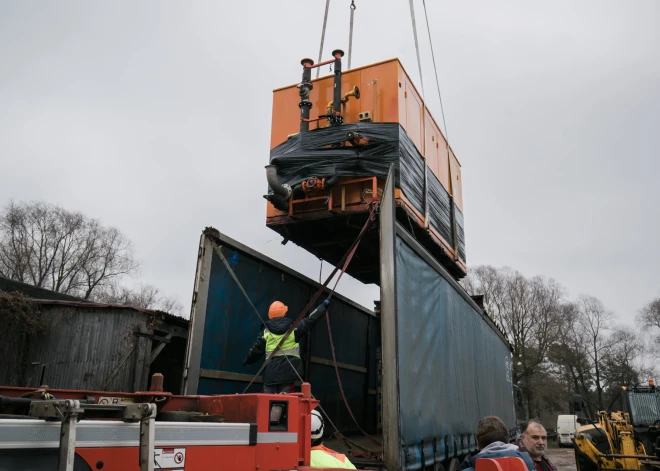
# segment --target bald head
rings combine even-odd
[[[521,437],[523,446],[535,461],[540,461],[544,455],[547,447],[547,432],[541,423],[535,420],[530,420],[524,425]]]

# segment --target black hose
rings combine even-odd
[[[335,175],[326,179],[325,184],[326,188],[332,188],[338,181],[339,180],[339,176]]]
[[[36,400],[40,400],[41,399],[27,398],[17,398],[4,396],[0,396],[0,407],[10,407],[29,406],[32,402]]]
[[[266,175],[268,184],[271,190],[277,195],[287,200],[291,194],[291,188],[280,184],[277,177],[277,169],[275,165],[266,165]]]

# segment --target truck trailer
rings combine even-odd
[[[374,436],[383,447],[366,446],[369,450],[378,452],[386,470],[413,470],[442,465],[444,469],[457,470],[462,459],[476,450],[475,434],[478,421],[485,415],[497,415],[513,430],[515,419],[510,346],[505,336],[448,271],[396,220],[393,181],[390,177],[383,193],[377,230],[380,235],[381,258],[381,298],[372,311],[338,295],[334,297],[328,313],[337,362],[333,360],[326,323],[319,322],[301,348],[305,369],[304,380],[310,382],[315,396],[340,433],[351,436],[362,430]],[[290,306],[288,314],[293,320],[321,285],[314,281],[210,228],[206,228],[200,237],[185,378],[185,394],[242,393],[253,379],[247,393],[261,390],[260,378],[254,378],[258,366],[243,367],[241,362],[260,330],[260,322],[241,290],[241,285],[257,309],[265,314],[270,303],[277,299]],[[343,401],[334,369],[338,372],[348,403]],[[225,266],[222,257],[230,264],[231,272]],[[349,407],[357,422],[352,421]]]
[[[173,396],[152,383],[150,392],[108,394],[90,391],[0,389],[0,409],[16,417],[0,419],[0,455],[30,461],[39,457],[38,449],[57,450],[61,470],[156,470],[149,457],[161,459],[160,469],[206,469],[309,470],[310,412],[317,407],[329,421],[325,432],[339,439],[359,468],[396,471],[425,469],[459,471],[461,461],[476,451],[477,422],[486,415],[498,415],[511,430],[515,425],[511,346],[503,332],[457,281],[466,274],[460,164],[398,59],[342,73],[342,51],[335,50],[331,60],[317,64],[304,58],[301,83],[275,91],[271,151],[267,172],[267,227],[363,282],[379,284],[380,296],[373,309],[366,308],[207,226],[200,236],[183,375],[184,396]],[[297,394],[264,395],[257,365],[245,367],[242,362],[263,326],[260,318],[275,299],[290,307],[286,315],[294,319],[320,294],[334,298],[325,317],[300,344],[304,370]],[[80,451],[74,434],[77,417],[103,418],[104,413],[115,413],[115,422],[86,423],[80,427]],[[311,81],[311,68],[332,63],[334,75]],[[491,471],[508,468],[496,462],[481,465]],[[367,442],[354,438],[359,431]]]

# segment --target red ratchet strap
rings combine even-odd
[[[335,349],[332,337],[331,326],[330,328],[329,312],[326,312],[326,318],[327,326],[333,361],[337,379],[340,391],[345,405],[349,413],[355,424],[363,435],[372,443],[377,446],[382,448],[382,444],[378,441],[365,432],[360,426],[353,413],[349,405],[343,389],[342,383],[340,377],[339,369],[337,363]]]

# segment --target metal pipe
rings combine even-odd
[[[312,69],[321,67],[321,66],[330,64],[334,62],[334,59],[331,59],[326,61],[317,63],[318,64],[303,64],[304,67]]]
[[[270,188],[275,194],[287,199],[291,196],[291,188],[287,185],[283,185],[279,184],[277,177],[277,169],[275,165],[265,165],[266,171],[266,175],[268,184]]]
[[[34,401],[40,399],[26,398],[16,398],[12,397],[0,396],[0,407],[11,407],[24,406],[28,406]]]
[[[339,49],[332,51],[333,58],[335,58],[334,63],[334,83],[333,106],[333,111],[336,113],[340,113],[341,109],[341,80],[342,74],[341,63],[341,59],[344,55],[343,51]]]
[[[301,61],[303,67],[302,80],[298,87],[299,91],[300,100],[299,104],[301,121],[300,122],[300,132],[309,131],[309,117],[312,104],[309,98],[310,91],[314,88],[311,82],[311,67],[314,63],[312,59],[306,58]]]
[[[150,391],[161,392],[163,392],[163,386],[164,378],[162,374],[160,373],[154,373],[152,376],[152,380],[151,384]]]

